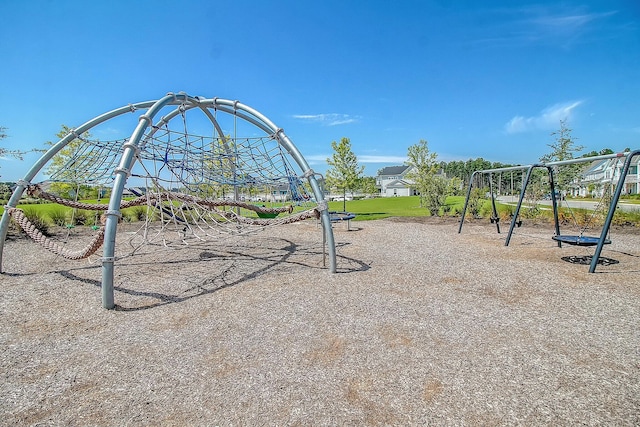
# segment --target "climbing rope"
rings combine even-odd
[[[260,226],[283,225],[314,218],[319,218],[321,209],[327,209],[324,205],[303,211],[296,214],[278,218],[261,219],[244,217],[233,211],[223,211],[217,208],[224,206],[241,207],[259,213],[270,214],[287,213],[291,214],[294,210],[292,205],[270,208],[233,200],[211,200],[174,192],[162,192],[164,193],[144,195],[121,203],[120,209],[155,203],[178,201],[184,203],[204,207],[223,218],[242,224]],[[22,210],[14,207],[6,207],[8,213],[32,240],[51,252],[70,260],[78,260],[86,258],[94,254],[103,244],[105,231],[104,216],[101,221],[103,224],[94,238],[85,248],[75,251],[71,251],[55,242],[46,236],[30,221]],[[61,198],[53,194],[44,191],[36,184],[28,187],[27,192],[32,197],[37,197],[69,207],[80,209],[100,211],[109,209],[107,204],[90,204]]]
[[[140,196],[132,200],[124,201],[120,204],[120,209],[124,209],[136,206],[146,205],[150,202],[178,201],[195,204],[207,207],[220,207],[224,206],[239,207],[259,213],[272,214],[285,212],[289,213],[293,213],[293,206],[289,205],[281,207],[270,208],[256,205],[240,201],[230,200],[220,200],[206,199],[184,194],[172,192],[163,192],[163,193]],[[44,191],[36,184],[27,187],[28,196],[41,198],[50,201],[69,207],[87,210],[107,210],[109,206],[106,204],[92,204],[80,202],[62,198],[53,194]]]
[[[76,251],[71,251],[56,243],[47,237],[33,224],[29,220],[21,209],[8,207],[7,210],[9,214],[18,224],[30,238],[48,250],[67,259],[74,260],[78,260],[87,258],[95,253],[98,249],[103,244],[105,231],[104,225],[99,229],[97,234],[91,242],[83,249]]]

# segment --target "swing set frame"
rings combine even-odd
[[[509,246],[514,229],[518,223],[518,219],[528,185],[534,170],[542,168],[547,170],[551,194],[555,233],[553,237],[559,248],[564,243],[583,246],[596,246],[595,252],[590,263],[589,272],[594,274],[604,245],[612,242],[607,238],[611,225],[633,158],[640,154],[640,150],[627,152],[551,162],[476,171],[471,175],[458,232],[462,232],[464,222],[475,176],[489,175],[490,179],[489,189],[493,213],[492,222],[496,224],[497,232],[500,233],[499,221],[495,201],[495,195],[491,178],[492,174],[517,171],[526,171],[515,212],[512,217],[509,230],[505,242],[505,246]],[[558,201],[555,186],[553,168],[558,166],[590,162],[594,161],[626,158],[621,170],[603,227],[599,237],[590,237],[562,235],[560,231],[558,212]]]

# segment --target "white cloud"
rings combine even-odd
[[[550,36],[563,36],[569,34],[574,34],[582,30],[593,22],[605,19],[617,13],[613,11],[602,13],[581,13],[581,11],[575,10],[568,13],[542,13],[536,17],[531,18],[529,21],[539,32],[544,33]]]
[[[314,122],[319,123],[326,126],[332,126],[353,123],[358,121],[359,117],[355,116],[351,116],[346,114],[329,113],[327,114],[303,115],[293,115],[294,118],[310,122]]]
[[[316,155],[306,155],[304,156],[305,160],[311,164],[327,163],[326,162],[327,158],[332,157],[329,155],[318,154]]]
[[[537,115],[529,117],[519,116],[514,116],[509,122],[505,124],[505,131],[510,134],[541,130],[552,130],[557,128],[561,120],[569,120],[572,116],[574,110],[584,102],[582,100],[556,104],[546,108]]]
[[[575,7],[568,7],[555,5],[540,5],[520,7],[511,7],[495,9],[491,11],[495,18],[486,21],[494,23],[484,27],[484,31],[473,43],[480,46],[509,47],[533,45],[551,45],[567,49],[578,43],[590,43],[594,37],[609,37],[620,32],[608,18],[618,14],[615,10],[599,13],[590,12],[588,8],[583,6]]]

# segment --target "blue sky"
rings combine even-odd
[[[237,100],[263,113],[286,132],[317,172],[325,172],[332,142],[347,136],[368,176],[384,166],[402,164],[409,146],[424,138],[440,160],[449,161],[481,157],[494,162],[529,164],[548,151],[552,133],[564,118],[585,150],[640,148],[640,3],[636,0],[576,1],[347,1],[274,0],[270,1],[162,1],[88,1],[0,0],[0,125],[9,128],[3,146],[14,150],[41,146],[54,139],[62,124],[74,127],[104,112],[134,102],[158,99],[170,91]],[[39,155],[32,154],[24,162],[0,158],[0,181],[21,179]]]

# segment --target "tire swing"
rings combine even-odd
[[[588,247],[597,246],[603,238],[602,245],[612,244],[610,238],[603,237],[585,236],[584,234],[589,226],[592,224],[595,217],[604,205],[605,193],[601,199],[584,226],[580,228],[580,233],[577,235],[556,235],[551,238],[560,244],[565,243],[573,246]],[[573,255],[560,257],[563,260],[572,264],[591,265],[594,255],[590,254],[585,255]],[[605,266],[611,265],[619,263],[617,260],[604,257],[598,257],[597,264]],[[571,208],[567,202],[567,206],[570,212],[574,222],[577,226],[578,222]]]
[[[605,200],[607,191],[605,190],[595,208],[585,223],[580,229],[580,233],[577,235],[561,235],[561,234],[553,236],[552,239],[561,243],[565,243],[576,246],[590,247],[591,246],[597,246],[600,241],[601,237],[587,236],[583,235],[586,231],[593,223],[597,215],[598,215],[605,205],[604,200]],[[566,203],[575,225],[578,226],[578,221],[573,211],[568,203]],[[611,239],[603,237],[603,244],[611,244]]]
[[[598,203],[595,208],[589,216],[582,227],[580,227],[580,231],[578,235],[567,235],[559,234],[552,237],[552,239],[560,243],[564,243],[575,246],[580,246],[584,247],[597,246],[602,237],[586,236],[584,234],[588,228],[592,226],[595,221],[596,216],[602,212],[605,206],[605,200],[610,187],[606,187],[603,191]],[[574,224],[577,228],[579,226],[578,221],[572,208],[567,202],[566,204]],[[610,238],[605,238],[603,235],[603,244],[611,244]]]
[[[600,237],[588,236],[581,235],[561,235],[553,236],[552,239],[559,242],[577,246],[596,246],[600,240]],[[603,244],[611,244],[611,239],[605,239]]]

